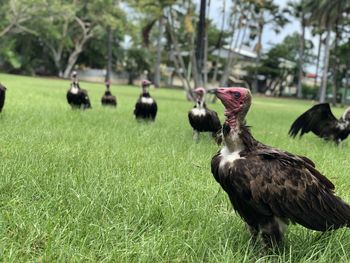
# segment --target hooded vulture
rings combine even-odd
[[[335,195],[333,183],[317,170],[314,163],[308,158],[264,145],[255,139],[246,125],[245,118],[250,107],[252,98],[249,90],[244,88],[220,88],[212,91],[222,102],[225,108],[226,119],[223,125],[223,135],[224,147],[212,158],[211,169],[214,177],[228,195],[233,207],[246,223],[254,240],[260,234],[265,246],[269,247],[280,244],[283,237],[283,233],[289,222],[296,223],[312,230],[325,231],[350,226],[350,206]]]
[[[138,100],[135,106],[134,112],[135,118],[139,120],[141,119],[146,120],[150,120],[154,121],[156,117],[157,111],[157,106],[156,101],[152,98],[147,90],[151,83],[151,82],[147,80],[143,80],[141,83],[141,88],[142,90]]]
[[[194,92],[197,100],[196,104],[188,114],[189,122],[193,129],[193,138],[198,141],[199,133],[202,132],[211,132],[214,139],[219,143],[221,138],[220,134],[221,130],[221,124],[217,114],[215,111],[208,109],[205,103],[204,98],[206,92],[204,88],[198,88],[194,90]]]
[[[5,101],[5,94],[7,89],[1,84],[0,85],[0,112],[2,111]]]
[[[86,109],[91,108],[91,104],[88,95],[87,90],[83,89],[81,89],[77,78],[77,72],[73,70],[72,77],[72,81],[71,86],[67,93],[67,97],[68,105],[69,103],[74,110],[76,108],[81,109]]]
[[[108,81],[107,80],[105,84],[106,86],[106,90],[104,94],[101,99],[101,102],[103,106],[110,106],[115,107],[117,106],[117,102],[116,97],[115,95],[114,97],[110,91],[110,82]]]

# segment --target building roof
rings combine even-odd
[[[256,59],[257,57],[257,56],[256,52],[252,51],[242,47],[243,48],[235,48],[231,49],[234,53],[236,55],[238,55],[243,58],[252,59]],[[212,54],[218,56],[222,58],[227,58],[229,54],[230,50],[230,48],[227,46],[222,47],[224,48],[214,50]]]

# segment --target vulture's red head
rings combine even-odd
[[[151,82],[150,81],[145,79],[146,80],[142,80],[141,85],[143,87],[147,87],[151,85]]]
[[[74,82],[74,84],[77,80],[77,72],[75,71],[73,71],[71,75],[72,82]]]
[[[204,88],[202,87],[198,87],[200,88],[196,88],[194,91],[195,94],[197,99],[199,100],[203,100],[202,99],[204,96],[206,92]]]
[[[231,87],[227,88],[219,88],[214,91],[216,95],[221,101],[225,107],[225,116],[228,117],[240,115],[245,116],[249,109],[251,104],[251,94],[249,90],[245,88],[237,87]]]

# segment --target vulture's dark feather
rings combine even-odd
[[[317,104],[297,118],[292,125],[289,131],[289,135],[295,138],[299,133],[301,138],[305,133],[312,132],[319,137],[323,138],[327,140],[332,140],[338,143],[343,140],[347,138],[350,132],[350,122],[348,119],[340,118],[339,120],[332,114],[329,103],[324,103],[320,104]]]
[[[254,239],[260,233],[265,245],[269,246],[279,244],[282,240],[284,227],[290,222],[297,223],[312,230],[325,231],[342,227],[350,227],[350,206],[334,194],[335,187],[332,182],[315,168],[315,164],[307,157],[295,155],[291,153],[267,146],[255,140],[245,122],[245,117],[250,107],[251,97],[249,90],[241,88],[219,88],[216,92],[217,96],[224,103],[226,120],[223,126],[224,147],[211,160],[211,170],[215,179],[222,187],[228,195],[233,207],[248,225]],[[329,121],[334,120],[326,109],[328,105],[324,105],[313,108],[321,115],[326,116]],[[311,118],[311,122],[317,121],[311,117],[303,115],[300,119]]]
[[[108,89],[104,94],[101,99],[101,102],[103,106],[109,106],[116,107],[117,105],[117,101],[116,96],[112,95],[112,94]]]
[[[67,100],[69,104],[70,104],[72,108],[76,108],[85,109],[91,108],[91,104],[88,95],[87,90],[83,89],[81,89],[79,84],[77,83],[72,83],[72,85],[70,89],[68,90],[67,95]],[[77,88],[77,91],[72,92],[74,91],[72,90],[76,88]]]
[[[211,132],[213,137],[217,140],[218,144],[219,143],[221,138],[220,134],[221,130],[221,125],[220,120],[216,112],[207,108],[205,103],[204,103],[202,108],[200,109],[205,113],[201,115],[196,115],[194,109],[198,109],[198,105],[194,105],[196,106],[190,111],[189,110],[188,116],[189,122],[194,131],[199,132]]]
[[[0,84],[0,112],[2,111],[5,101],[6,90],[6,86],[5,88],[4,86]]]
[[[331,228],[337,228],[346,226],[350,226],[350,207],[334,194],[334,185],[326,177],[316,170],[313,163],[305,157],[298,156],[273,148],[264,145],[255,141],[249,132],[249,137],[245,133],[246,138],[241,137],[246,145],[253,145],[253,148],[240,152],[240,158],[235,161],[233,166],[228,162],[225,167],[220,167],[220,163],[222,158],[220,152],[213,157],[211,165],[213,175],[229,195],[233,204],[237,204],[236,210],[249,224],[258,225],[263,221],[275,217],[288,219],[311,229],[321,231],[325,231]]]
[[[138,119],[150,120],[154,121],[156,117],[157,111],[157,105],[156,101],[152,98],[148,92],[143,92],[136,103],[134,111],[134,114],[137,120]],[[150,101],[151,103],[145,103],[145,99],[148,102]]]

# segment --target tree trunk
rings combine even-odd
[[[113,37],[113,33],[111,27],[109,27],[108,30],[108,47],[107,64],[107,69],[106,76],[105,78],[106,82],[110,82],[111,75],[112,69],[112,53]]]
[[[342,98],[341,105],[343,106],[347,104],[347,91],[349,87],[350,83],[349,82],[349,78],[350,64],[350,60],[347,64],[346,72],[345,77],[346,75],[346,82],[345,84],[343,93]]]
[[[203,86],[206,90],[207,87],[208,77],[208,64],[207,66],[208,58],[208,29],[207,31],[208,23],[206,19],[205,24],[205,30],[204,47],[204,53],[203,70]],[[207,5],[208,14],[206,14],[206,17],[209,17],[210,4],[211,2],[212,1],[208,0],[208,7]]]
[[[337,54],[334,55],[333,72],[333,78],[332,97],[332,105],[336,107],[337,99],[338,81],[337,82],[339,60],[337,56]],[[339,35],[341,34],[339,28],[338,30],[338,25],[339,21],[337,20],[335,24],[335,35],[334,46],[334,50],[336,51],[338,47],[338,43],[341,36]]]
[[[200,82],[200,77],[198,71],[197,65],[197,61],[195,53],[195,49],[191,56],[191,60],[192,68],[191,66],[192,72],[192,74],[195,88],[198,87],[202,86]]]
[[[75,19],[76,23],[80,26],[82,33],[81,37],[76,40],[74,44],[75,46],[74,51],[70,54],[66,68],[63,75],[64,78],[68,78],[68,77],[76,62],[80,54],[83,50],[83,48],[85,44],[89,39],[93,37],[93,27],[87,25],[83,20],[76,16]]]
[[[80,47],[76,47],[74,51],[70,54],[67,65],[64,71],[63,76],[64,78],[68,78],[78,58],[80,53],[82,52],[82,48],[79,46]]]
[[[328,71],[329,61],[330,49],[331,31],[331,25],[328,25],[327,32],[324,56],[324,68],[322,77],[322,81],[320,91],[320,97],[319,101],[320,103],[324,103],[326,98],[327,80]]]
[[[320,59],[322,44],[322,33],[320,33],[319,36],[319,43],[317,57],[316,72],[316,74],[314,82],[314,87],[318,86],[317,85],[317,82],[319,70]]]
[[[182,57],[180,51],[176,37],[173,31],[173,27],[172,22],[173,24],[173,19],[171,15],[171,10],[168,17],[168,22],[166,23],[168,30],[174,49],[174,53],[178,53],[178,59],[176,54],[174,54],[174,62],[176,69],[177,73],[179,76],[183,84],[184,88],[186,91],[186,97],[191,100],[193,100],[193,99],[191,91],[191,86],[189,81],[187,77],[186,76],[186,68]],[[181,68],[184,73],[184,75],[182,75],[181,70]],[[169,19],[172,19],[170,23]]]
[[[225,70],[222,77],[220,84],[220,86],[224,87],[227,86],[227,83],[232,71],[232,67],[233,61],[235,56],[233,55],[238,46],[238,42],[240,38],[241,32],[241,31],[239,28],[238,34],[236,38],[235,42],[232,48],[233,50],[232,54],[229,56]]]
[[[264,29],[263,19],[262,17],[260,22],[259,22],[258,41],[258,42],[256,50],[257,53],[255,69],[254,74],[253,90],[251,91],[254,93],[258,92],[258,72],[257,70],[259,66],[261,58],[262,40],[263,29]]]
[[[198,81],[197,79],[198,86],[203,86],[203,79],[204,57],[205,41],[206,21],[206,0],[201,0],[200,3],[200,11],[199,20],[197,28],[196,49],[196,53],[195,51],[196,57],[196,63],[198,75]]]
[[[303,73],[304,59],[304,55],[305,37],[305,23],[304,12],[301,12],[301,24],[302,34],[300,42],[299,67],[298,81],[297,92],[297,98],[302,98],[303,94],[302,93],[302,85]]]
[[[133,84],[134,80],[134,77],[133,72],[129,72],[128,75],[128,85],[133,85],[134,83]]]
[[[227,81],[231,72],[231,65],[234,53],[233,49],[234,47],[234,40],[236,29],[239,23],[238,18],[238,12],[236,9],[237,2],[234,3],[236,3],[234,7],[232,9],[234,13],[232,26],[231,37],[232,37],[230,42],[229,51],[225,66],[224,71],[221,77],[220,84],[218,84],[222,87],[226,86],[227,85]],[[216,95],[213,100],[214,103],[216,99]]]
[[[222,38],[224,33],[225,27],[225,20],[226,0],[223,0],[223,6],[222,19],[220,32],[220,36],[218,44],[219,52],[218,50],[218,55],[216,61],[216,62],[212,79],[212,81],[214,84],[217,80],[218,71],[220,58],[221,52],[221,48]]]
[[[161,62],[162,46],[161,40],[162,40],[163,33],[163,29],[164,19],[163,14],[162,14],[158,21],[158,27],[157,46],[157,54],[154,72],[155,72],[154,79],[154,86],[157,88],[161,87],[160,86],[160,80],[161,76],[160,67]]]

